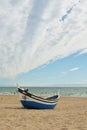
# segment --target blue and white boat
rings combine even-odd
[[[20,101],[24,108],[37,109],[52,109],[57,105],[59,97],[58,99],[58,95],[56,95],[49,97],[45,98],[38,96],[35,95],[30,93],[29,91],[28,93],[28,89],[18,88],[18,90],[20,97]]]

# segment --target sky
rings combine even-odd
[[[87,84],[87,8],[87,1],[85,0],[47,0],[18,0],[4,0],[0,2],[0,86],[13,86],[17,83],[27,86],[56,86],[59,84]]]

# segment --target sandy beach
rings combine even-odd
[[[20,105],[19,99],[17,95],[0,95],[0,130],[87,130],[87,98],[81,98],[65,97],[67,98],[61,97],[59,100],[58,104],[56,108],[52,110],[40,110],[26,109],[22,108],[21,103]]]

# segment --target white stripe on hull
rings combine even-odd
[[[19,93],[20,96],[20,100],[29,101],[37,102],[43,104],[50,105],[54,105],[58,103],[56,102],[45,102],[38,100],[40,99],[36,100],[38,99],[34,99],[31,97],[29,97],[23,94]]]

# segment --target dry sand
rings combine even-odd
[[[61,97],[59,100],[59,102],[56,108],[52,110],[42,110],[24,109],[22,108],[17,95],[8,95],[10,96],[3,95],[5,96],[0,96],[0,130],[87,130],[87,98],[73,98],[65,97],[67,98]]]

